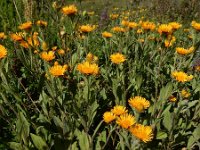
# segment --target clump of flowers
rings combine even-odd
[[[6,48],[2,45],[0,43],[0,59],[5,58],[7,56],[7,52]]]
[[[88,25],[83,25],[79,27],[79,30],[84,33],[88,33],[91,32],[96,29],[96,25],[92,25],[86,24]]]
[[[111,14],[110,17],[113,21],[114,20],[118,18],[119,16],[119,14]]]
[[[76,6],[74,5],[71,5],[67,6],[62,7],[62,9],[61,10],[64,15],[69,15],[67,16],[75,15],[78,11]]]
[[[67,65],[62,65],[64,66],[59,65],[58,62],[55,62],[54,65],[55,66],[53,66],[49,69],[49,73],[54,76],[56,77],[61,76],[63,76],[66,71],[68,67]]]
[[[150,106],[150,102],[144,98],[140,96],[136,96],[134,97],[129,99],[129,101],[128,101],[130,106],[137,110],[139,112],[143,112],[145,108],[146,109]]]
[[[112,63],[117,64],[123,63],[126,59],[124,55],[120,53],[114,53],[116,54],[112,54],[110,57],[110,58],[112,62]]]
[[[172,77],[176,79],[175,80],[179,81],[177,82],[182,82],[183,83],[189,81],[193,79],[193,75],[188,75],[184,72],[180,71],[175,71],[173,72],[172,73]]]
[[[146,143],[152,140],[153,138],[153,132],[151,126],[145,126],[141,124],[136,124],[132,126],[129,128],[129,131],[137,138],[141,140]]]

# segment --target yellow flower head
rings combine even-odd
[[[181,94],[183,98],[187,98],[191,96],[191,95],[187,90],[183,89],[181,92]]]
[[[129,130],[135,137],[141,140],[146,143],[150,141],[152,141],[153,137],[153,135],[152,128],[150,126],[146,126],[139,124],[135,124],[135,125],[130,127]]]
[[[106,112],[103,114],[103,118],[104,122],[109,123],[116,119],[116,115],[111,112]]]
[[[122,127],[123,128],[127,129],[136,123],[135,117],[130,114],[125,114],[121,115],[117,118],[116,123]]]
[[[137,32],[139,34],[143,33],[143,30],[142,29],[138,29]]]
[[[6,48],[2,45],[0,43],[0,59],[1,59],[7,56],[7,52]]]
[[[169,25],[175,30],[176,30],[182,27],[183,26],[179,23],[175,22],[170,22]]]
[[[14,41],[22,41],[24,38],[23,39],[24,35],[21,31],[20,33],[14,33],[10,34],[11,39]]]
[[[117,64],[123,63],[126,59],[124,55],[120,53],[114,53],[116,54],[112,54],[110,57],[110,58],[112,62],[112,63]]]
[[[135,96],[135,97],[129,99],[129,101],[128,101],[130,106],[134,108],[139,112],[143,112],[145,108],[146,109],[150,106],[150,102],[144,98],[139,96]]]
[[[114,27],[112,29],[113,32],[123,32],[127,31],[123,28],[118,26]]]
[[[4,32],[0,32],[0,39],[6,39],[7,37]]]
[[[67,65],[63,65],[63,66],[60,65],[56,62],[55,61],[54,66],[52,66],[49,70],[50,74],[56,77],[64,75],[64,74],[68,67]]]
[[[86,61],[90,63],[94,63],[98,61],[98,57],[92,54],[93,53],[88,53],[86,57]]]
[[[112,37],[112,33],[108,32],[106,32],[106,31],[102,33],[102,37],[107,38],[111,38]]]
[[[167,34],[171,34],[173,30],[172,26],[168,24],[162,24],[158,27],[158,31],[161,35],[162,33]]]
[[[172,94],[169,98],[169,101],[172,102],[176,102],[177,100],[177,98],[173,95]]]
[[[110,17],[113,21],[114,20],[118,18],[119,16],[119,14],[111,14]]]
[[[132,29],[136,29],[138,25],[137,23],[133,22],[129,22],[128,25],[129,28]]]
[[[29,46],[29,43],[23,40],[22,41],[18,41],[20,42],[20,46],[24,47],[25,48],[29,48],[30,44]]]
[[[165,45],[165,47],[169,47],[173,45],[176,40],[175,36],[169,35],[168,36],[164,43]]]
[[[176,81],[177,80],[179,82],[185,82],[189,81],[193,79],[193,75],[188,75],[184,72],[179,71],[176,71],[172,72],[172,77],[174,77]]]
[[[76,6],[74,5],[68,5],[70,6],[66,6],[61,9],[61,10],[64,15],[69,15],[67,16],[74,15],[75,15],[78,11]]]
[[[181,55],[186,55],[192,53],[194,51],[194,47],[189,47],[191,48],[187,49],[181,47],[177,47],[176,50],[177,53]]]
[[[197,21],[192,21],[191,26],[198,31],[200,31],[200,23],[195,22]]]
[[[90,25],[88,24],[86,25],[79,26],[81,27],[79,28],[81,32],[86,33],[92,32],[94,29],[95,31],[96,25]]]
[[[36,25],[46,27],[47,26],[47,22],[42,20],[38,20],[36,23]]]
[[[22,30],[27,30],[31,29],[32,25],[32,22],[30,21],[28,22],[26,22],[18,26],[19,29]]]
[[[126,107],[120,105],[116,105],[116,107],[115,105],[113,109],[111,109],[111,112],[118,116],[121,115],[128,113],[127,112]]]
[[[65,50],[61,49],[60,49],[57,51],[59,55],[64,55],[65,54]]]
[[[99,69],[98,65],[94,63],[90,63],[88,61],[78,64],[77,69],[78,71],[84,74],[91,75],[95,75],[99,74]]]
[[[141,25],[144,30],[154,30],[156,26],[155,25],[153,22],[145,21],[147,22],[142,22]]]
[[[55,56],[53,51],[48,51],[50,52],[41,52],[40,56],[43,60],[47,61],[51,61],[51,60],[55,59]]]
[[[121,25],[126,26],[128,26],[129,22],[130,21],[124,20],[122,20]]]
[[[38,33],[36,32],[34,32],[32,37],[28,37],[27,40],[28,44],[33,47],[33,46],[37,46],[35,47],[39,46],[39,44]]]

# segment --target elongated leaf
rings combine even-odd
[[[172,127],[173,120],[172,119],[172,115],[171,117],[172,114],[168,111],[167,110],[164,114],[163,124],[168,131],[170,131]]]
[[[38,150],[48,150],[48,147],[45,141],[39,136],[31,133],[30,136],[31,134],[31,138],[35,146]]]

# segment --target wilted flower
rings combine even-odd
[[[36,32],[34,32],[32,37],[28,37],[27,40],[28,44],[33,47],[33,46],[37,46],[35,47],[39,46],[39,44],[38,33]]]
[[[145,108],[146,109],[150,106],[150,102],[144,98],[140,96],[136,96],[134,97],[129,99],[129,101],[128,101],[130,106],[134,108],[139,112],[143,112]]]
[[[61,10],[64,15],[68,15],[68,16],[76,14],[78,11],[76,6],[74,5],[68,5],[70,6],[66,6],[61,9]]]
[[[176,71],[172,72],[172,77],[174,77],[176,81],[177,80],[179,82],[185,82],[189,81],[193,79],[193,75],[188,75],[184,72],[180,71]]]
[[[115,121],[116,115],[114,113],[110,112],[106,112],[103,114],[103,118],[104,122],[109,123],[113,121],[114,119]]]
[[[191,95],[187,90],[183,89],[181,92],[181,94],[183,98],[187,98],[191,96]]]
[[[2,45],[0,43],[0,59],[1,59],[7,56],[7,52],[6,48]]]
[[[26,22],[18,26],[19,29],[22,30],[27,30],[31,29],[32,25],[32,22],[30,21],[28,22]]]
[[[99,69],[98,65],[94,63],[90,63],[88,61],[78,64],[77,69],[78,71],[84,74],[91,75],[95,75],[99,74]]]
[[[67,65],[63,65],[63,66],[60,65],[56,62],[55,61],[54,66],[52,66],[49,70],[50,74],[56,77],[64,75],[64,74],[68,67]]]
[[[111,109],[111,112],[115,114],[117,116],[122,115],[127,113],[126,107],[120,105],[116,105],[116,107],[115,105],[113,109]]]
[[[112,63],[117,64],[123,63],[126,59],[124,55],[120,53],[114,53],[116,54],[112,54],[110,57],[110,58],[112,62]]]
[[[47,61],[51,61],[51,60],[55,59],[55,56],[53,51],[46,52],[45,50],[45,52],[41,52],[40,56],[43,60]]]
[[[117,118],[116,123],[122,127],[123,128],[127,129],[133,125],[134,125],[136,121],[134,116],[133,116],[130,114],[124,114],[122,115],[121,115]]]
[[[153,137],[153,134],[151,126],[145,126],[140,124],[136,124],[132,126],[129,128],[129,131],[137,138],[141,140],[146,143],[150,141],[152,141]]]
[[[102,36],[105,38],[111,38],[112,37],[112,33],[108,32],[106,32],[106,31],[102,33]]]
[[[91,25],[87,24],[88,25],[84,25],[80,26],[80,31],[84,33],[88,33],[94,30],[95,30],[96,26],[95,25]]]

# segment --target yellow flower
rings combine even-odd
[[[115,105],[113,109],[111,109],[111,112],[118,116],[121,115],[128,113],[127,112],[126,107],[120,105],[116,105],[116,107]]]
[[[142,24],[141,25],[144,30],[154,30],[156,26],[155,25],[153,22],[145,21],[147,22],[142,22]]]
[[[152,141],[153,137],[152,128],[150,126],[146,126],[139,124],[135,124],[135,125],[130,127],[129,130],[135,137],[141,140],[146,143],[150,141]]]
[[[7,56],[7,52],[6,48],[2,45],[0,43],[0,59],[1,59]]]
[[[126,59],[124,55],[119,53],[114,53],[116,54],[112,54],[110,57],[110,58],[112,62],[113,63],[118,64],[123,63]]]
[[[145,108],[146,109],[150,106],[150,102],[144,98],[139,96],[135,96],[135,97],[129,99],[129,101],[128,101],[130,106],[134,108],[139,112],[143,112]]]
[[[51,61],[51,60],[55,59],[55,56],[53,51],[48,51],[50,52],[41,52],[40,56],[43,60],[47,61]]]
[[[106,32],[106,31],[102,33],[102,36],[105,38],[111,38],[112,37],[112,33],[108,32]]]
[[[85,62],[78,64],[77,69],[78,71],[84,74],[91,75],[95,75],[99,74],[99,69],[98,65],[94,63],[90,63],[86,61],[87,62]]]
[[[47,26],[47,22],[42,20],[38,20],[36,23],[36,25],[46,27]]]
[[[23,40],[22,41],[18,41],[20,42],[20,46],[24,47],[25,48],[29,48],[30,44],[29,46],[29,43]]]
[[[29,30],[32,26],[32,22],[28,21],[30,22],[26,22],[18,26],[19,29],[22,30]]]
[[[10,34],[11,39],[15,41],[22,41],[24,36],[24,34],[20,32],[21,33],[14,33]]]
[[[177,80],[179,82],[185,82],[189,81],[193,79],[193,75],[188,75],[184,72],[179,71],[176,71],[172,72],[172,77],[174,77],[176,81]]]
[[[200,31],[200,23],[195,22],[197,21],[192,21],[191,26],[198,31]]]
[[[135,117],[130,114],[125,114],[121,115],[117,118],[116,123],[122,127],[123,128],[127,129],[136,123]]]
[[[93,53],[88,53],[86,57],[86,61],[90,63],[94,63],[98,61],[98,57],[92,54]]]
[[[164,43],[165,45],[165,47],[169,47],[173,45],[176,40],[177,39],[173,36],[169,35],[168,36]]]
[[[137,32],[139,34],[143,33],[143,30],[142,29],[138,29]]]
[[[130,22],[129,21],[128,26],[130,29],[134,29],[137,28],[138,24],[134,22]]]
[[[176,102],[177,100],[177,98],[173,95],[172,94],[169,98],[169,101],[172,102]]]
[[[36,32],[34,32],[32,37],[28,37],[27,40],[28,44],[33,47],[33,46],[37,46],[35,47],[39,46],[38,33]]]
[[[113,119],[114,121],[116,117],[115,114],[114,114],[111,112],[106,112],[103,114],[103,118],[104,122],[109,123],[113,121]]]
[[[127,31],[123,28],[118,26],[114,27],[112,29],[113,32],[123,32]]]
[[[176,50],[177,53],[181,55],[186,55],[192,53],[194,51],[194,47],[190,47],[189,49],[185,49],[181,47],[177,47]]]
[[[64,15],[68,15],[68,16],[76,14],[78,11],[76,6],[74,5],[68,5],[70,6],[66,6],[61,9],[61,10]]]
[[[181,92],[181,94],[183,98],[187,98],[191,96],[191,95],[187,90],[183,89]]]
[[[179,23],[175,22],[170,22],[169,25],[175,30],[176,30],[182,27],[183,26]]]
[[[64,55],[65,53],[66,52],[62,49],[60,49],[57,51],[59,55]]]
[[[49,70],[50,74],[56,77],[64,75],[64,74],[68,67],[67,65],[63,65],[63,66],[60,65],[56,62],[55,61],[54,66],[52,66]]]
[[[121,25],[126,26],[128,26],[129,22],[130,21],[124,20],[122,20]]]
[[[96,26],[95,25],[91,25],[87,24],[88,25],[84,25],[80,26],[80,31],[84,33],[88,33],[94,30],[95,30]]]
[[[171,34],[173,30],[171,29],[173,29],[171,25],[167,24],[162,24],[158,27],[158,31],[161,35],[163,33],[167,34]]]
[[[0,39],[6,39],[7,37],[4,32],[0,32]]]
[[[119,14],[111,14],[110,17],[112,20],[117,19],[119,16]]]

